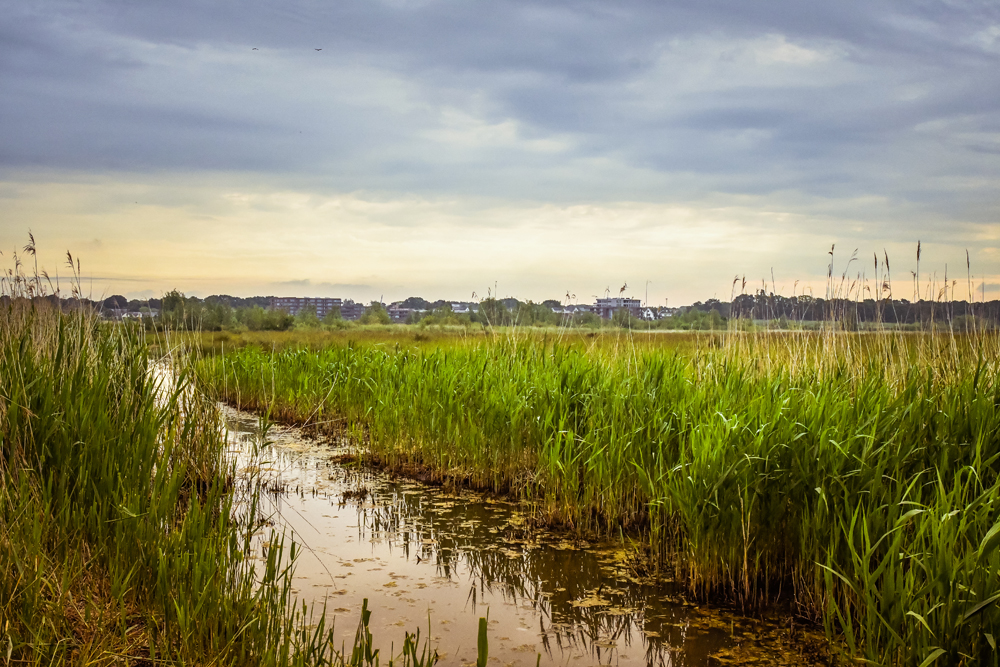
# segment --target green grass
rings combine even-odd
[[[997,664],[995,644],[1000,588],[1000,391],[997,335],[959,336],[882,333],[765,334],[692,337],[605,335],[455,336],[434,342],[382,336],[315,341],[310,345],[229,345],[197,362],[198,382],[218,398],[286,420],[352,436],[371,456],[392,465],[427,465],[441,477],[530,499],[547,519],[582,530],[642,532],[659,564],[672,568],[699,596],[726,596],[752,609],[780,599],[793,599],[801,613],[821,620],[850,654],[881,664]]]
[[[30,291],[25,280],[12,281],[0,304],[0,661],[4,664],[67,665],[154,664],[213,665],[346,665],[351,651],[336,651],[321,611],[298,606],[290,590],[296,546],[273,534],[265,562],[250,560],[261,517],[256,505],[260,486],[253,478],[238,478],[225,453],[226,445],[216,404],[192,389],[183,359],[157,381],[140,328],[102,323],[83,311],[61,314],[48,301],[29,298],[42,292],[36,279]],[[417,639],[407,636],[403,664],[432,664],[427,652],[418,655]]]
[[[417,325],[396,324],[361,326],[346,330],[312,330],[223,332],[174,332],[169,336],[174,345],[181,344],[204,354],[218,354],[248,346],[271,350],[298,349],[321,350],[328,347],[349,346],[366,346],[415,351],[431,351],[445,349],[474,348],[490,342],[517,340],[539,340],[593,352],[616,354],[623,350],[658,350],[691,354],[706,346],[720,346],[725,337],[721,332],[631,331],[616,328],[596,331],[583,328],[546,327],[490,327],[424,327]],[[153,349],[167,349],[166,339],[159,334],[152,344]]]

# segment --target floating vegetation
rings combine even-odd
[[[354,500],[359,501],[363,501],[368,497],[370,493],[369,489],[363,486],[358,486],[358,487],[346,490],[341,494],[341,498],[344,503]]]
[[[420,612],[431,610],[435,648],[445,660],[472,664],[476,622],[485,606],[490,616],[490,656],[507,665],[512,662],[553,664],[684,665],[712,665],[714,652],[736,649],[753,661],[772,659],[791,665],[825,664],[829,656],[822,630],[811,624],[792,626],[786,612],[748,619],[731,606],[697,606],[690,601],[685,590],[662,580],[636,577],[630,569],[635,549],[618,541],[586,539],[526,522],[522,505],[477,492],[415,483],[376,469],[342,468],[339,449],[330,457],[328,446],[286,429],[266,456],[274,462],[272,474],[295,479],[316,492],[278,498],[280,522],[309,548],[299,561],[296,575],[302,586],[317,590],[334,583],[335,589],[318,592],[338,596],[335,614],[357,614],[365,598],[392,613],[371,622],[374,635],[388,637],[395,628],[418,621]],[[253,417],[226,408],[232,429],[255,422]],[[343,502],[343,491],[362,487],[370,490],[367,499]],[[749,637],[770,638],[778,643],[757,645]],[[595,595],[603,599],[601,604],[585,604]],[[385,652],[391,644],[375,642]]]

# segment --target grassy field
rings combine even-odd
[[[217,397],[279,419],[353,437],[373,457],[391,465],[423,465],[445,478],[527,498],[547,520],[584,530],[643,534],[657,563],[670,568],[698,595],[734,598],[748,609],[792,599],[801,613],[821,620],[851,656],[889,665],[998,664],[995,635],[1000,623],[1000,396],[999,337],[908,334],[595,334],[571,332],[476,334],[398,330],[370,329],[314,338],[207,339],[196,371],[200,385]]]
[[[264,518],[257,509],[259,486],[253,478],[237,477],[225,453],[226,446],[216,403],[193,391],[183,361],[175,360],[173,373],[156,373],[139,327],[101,323],[83,310],[65,315],[34,295],[41,293],[40,282],[20,279],[4,283],[11,292],[0,303],[0,663],[23,665],[371,665],[370,638],[364,632],[346,656],[336,651],[320,609],[311,625],[312,611],[296,604],[290,589],[295,546],[272,534],[266,559],[254,561],[249,557],[258,550],[253,540]],[[408,636],[403,664],[430,664]]]
[[[725,332],[686,332],[667,330],[645,331],[630,331],[617,328],[597,331],[583,328],[543,327],[511,327],[471,328],[456,326],[425,327],[417,325],[394,324],[390,325],[366,325],[344,330],[302,329],[283,331],[269,331],[176,333],[171,338],[207,354],[216,354],[248,346],[271,350],[281,350],[289,348],[320,350],[329,347],[356,345],[423,351],[476,347],[493,341],[528,340],[574,347],[587,350],[613,351],[625,348],[657,349],[690,353],[707,346],[720,346],[726,337]]]

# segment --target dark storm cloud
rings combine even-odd
[[[1000,113],[1000,11],[993,3],[501,2],[85,2],[6,3],[0,23],[0,163],[8,171],[25,167],[90,170],[231,170],[269,173],[282,182],[334,190],[405,191],[544,199],[656,199],[710,192],[745,194],[798,191],[821,197],[883,196],[963,219],[987,219],[996,211]]]

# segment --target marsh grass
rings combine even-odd
[[[419,464],[439,477],[526,498],[547,521],[584,531],[644,534],[656,562],[704,598],[727,597],[750,609],[790,599],[802,615],[821,620],[849,655],[881,664],[997,664],[995,641],[1000,591],[1000,481],[1000,393],[997,334],[811,333],[743,333],[736,329],[724,336],[493,335],[413,345],[404,339],[347,340],[312,346],[242,346],[198,361],[198,381],[222,400],[353,439],[374,459],[396,466]]]
[[[275,612],[274,602],[257,595],[252,569],[245,564],[246,532],[232,522],[227,486],[232,478],[222,456],[222,443],[212,407],[178,385],[161,400],[150,375],[139,332],[126,326],[108,330],[84,314],[66,316],[44,305],[16,299],[6,307],[0,330],[0,377],[2,381],[2,489],[0,493],[0,608],[10,660],[43,664],[112,663],[128,657],[198,662],[249,660],[278,636],[259,632],[262,609]],[[280,585],[280,574],[272,570],[268,584]]]
[[[413,351],[475,347],[489,341],[506,340],[540,340],[589,350],[656,349],[688,353],[704,346],[720,346],[725,337],[723,332],[684,332],[668,330],[646,331],[632,331],[616,328],[595,331],[583,328],[549,327],[489,327],[421,327],[417,325],[396,324],[381,326],[361,326],[348,330],[313,330],[224,332],[173,332],[169,337],[177,343],[206,354],[217,354],[247,346],[278,350],[289,348],[322,349],[329,346],[362,345],[406,349]],[[150,346],[159,349],[170,348],[163,334],[155,334]]]
[[[321,608],[298,606],[292,594],[291,579],[297,547],[273,533],[265,560],[254,562],[254,535],[261,529],[260,485],[254,478],[238,477],[228,456],[217,405],[192,388],[184,360],[177,359],[173,374],[154,373],[141,327],[99,322],[87,308],[59,309],[59,300],[47,299],[45,278],[26,273],[19,259],[3,278],[0,302],[0,664],[72,665],[159,664],[212,665],[344,665],[346,650],[336,651]]]

